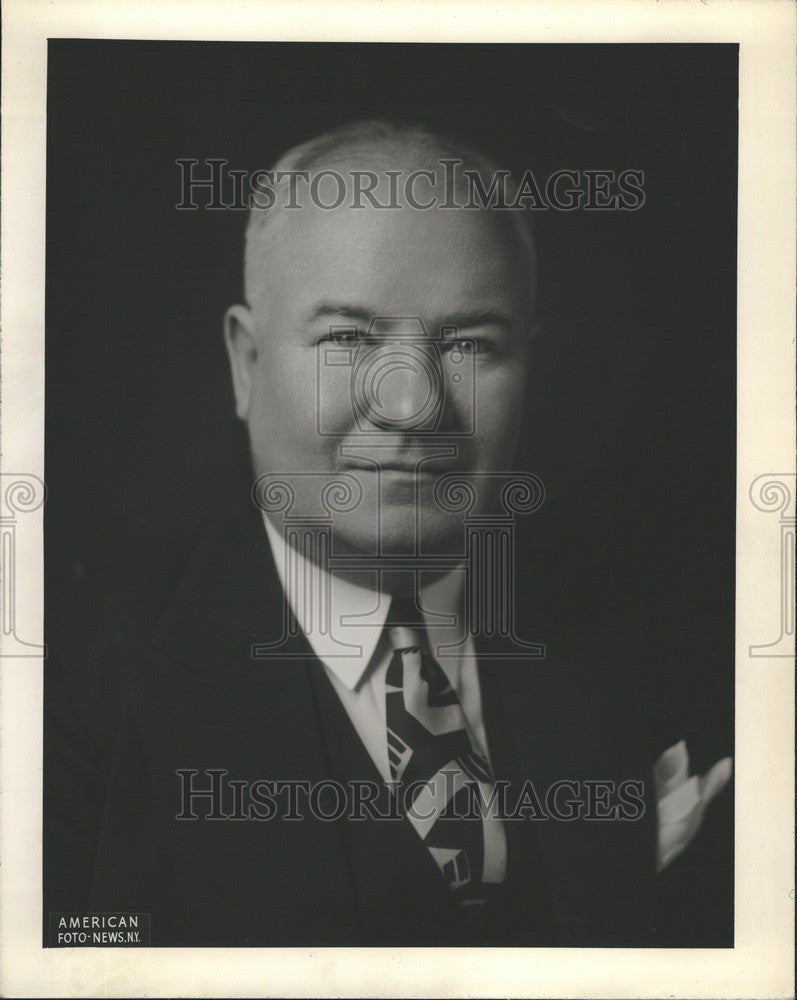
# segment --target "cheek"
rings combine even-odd
[[[276,347],[258,360],[256,379],[259,406],[275,425],[303,427],[314,422],[316,389],[315,352]]]
[[[253,385],[249,421],[249,427],[253,448],[259,455],[281,462],[287,471],[298,469],[309,457],[323,450],[323,439],[318,433],[315,405],[316,391],[316,367],[300,354],[283,355],[273,352],[260,362]]]
[[[511,461],[515,452],[523,415],[527,381],[525,366],[492,371],[482,380],[482,391],[479,395],[476,416],[476,443],[482,459],[494,468]]]

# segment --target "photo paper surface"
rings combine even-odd
[[[18,995],[93,993],[166,995],[193,973],[187,995],[398,995],[404,988],[483,995],[611,995],[615,982],[666,983],[672,995],[738,995],[787,980],[779,962],[737,973],[751,932],[751,752],[766,756],[775,781],[793,636],[794,473],[786,436],[794,407],[782,382],[752,403],[750,384],[794,348],[787,322],[754,323],[761,232],[745,196],[747,51],[744,33],[627,37],[528,34],[524,40],[338,36],[304,41],[261,26],[214,39],[173,32],[52,32],[46,40],[46,158],[40,157],[38,295],[28,338],[4,334],[5,408],[24,430],[24,380],[32,387],[28,443],[3,457],[3,663],[5,690],[36,707],[25,735],[39,775],[24,936],[41,972],[11,971]],[[769,788],[757,807],[782,845],[788,805]],[[698,983],[685,974],[689,954],[707,963]],[[788,272],[788,238],[769,279]],[[411,985],[424,967],[437,970],[428,988]],[[221,986],[208,971],[220,962],[231,975]],[[19,768],[4,793],[17,796]],[[16,842],[4,825],[3,854]]]

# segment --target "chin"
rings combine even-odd
[[[341,553],[345,551],[387,556],[405,556],[441,554],[452,556],[462,554],[463,534],[461,517],[452,517],[439,511],[422,511],[419,519],[414,506],[385,503],[378,517],[343,518],[336,523],[334,549]]]

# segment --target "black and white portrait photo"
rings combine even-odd
[[[26,997],[656,997],[743,1000],[794,995],[795,353],[797,9],[781,0],[588,0],[426,4],[361,0],[157,0],[7,0],[2,13],[0,263],[0,995]]]
[[[732,948],[734,940],[733,848],[737,137],[738,45],[242,43],[52,39],[48,51],[46,354],[45,663],[44,667],[43,947],[507,947]]]

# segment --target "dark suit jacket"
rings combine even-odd
[[[216,525],[183,563],[145,557],[143,569],[129,572],[136,583],[102,619],[108,623],[95,650],[52,651],[46,690],[45,829],[45,911],[149,912],[153,945],[252,945],[467,944],[453,930],[450,901],[431,859],[406,821],[368,822],[354,831],[360,865],[382,879],[352,869],[350,828],[320,820],[177,820],[181,807],[179,770],[227,770],[229,778],[322,781],[335,770],[319,724],[319,689],[324,674],[303,639],[292,648],[305,657],[262,661],[251,657],[251,645],[276,639],[282,631],[283,596],[257,513]],[[506,896],[494,922],[477,944],[647,945],[659,941],[654,893],[655,811],[650,799],[652,748],[638,692],[636,656],[608,638],[562,623],[548,628],[519,614],[525,634],[547,645],[543,661],[492,661],[490,648],[480,648],[479,666],[485,717],[496,776],[511,781],[516,794],[527,779],[542,793],[558,779],[639,780],[646,782],[646,812],[635,821],[508,821],[509,865]],[[379,777],[365,756],[362,777]]]

